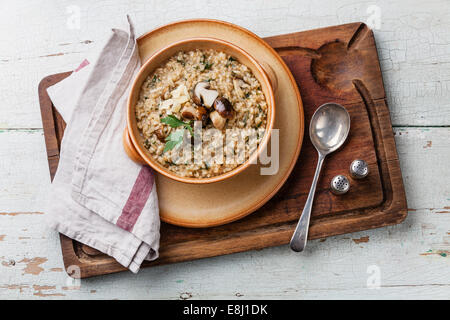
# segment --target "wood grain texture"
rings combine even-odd
[[[59,160],[60,148],[64,130],[66,125],[64,121],[56,109],[54,108],[46,89],[51,86],[61,81],[70,75],[73,72],[64,72],[66,73],[61,73],[54,76],[45,78],[39,83],[38,90],[39,99],[41,106],[44,105],[48,107],[44,108],[41,108],[41,114],[44,131],[45,142],[46,146],[49,165],[49,169],[51,178],[52,180],[57,170]]]
[[[450,215],[450,199],[450,186],[447,182],[450,175],[450,167],[445,165],[450,153],[448,143],[450,136],[450,128],[402,128],[394,128],[396,142],[408,198],[409,214],[402,224],[310,241],[305,252],[298,256],[285,245],[212,258],[159,266],[143,269],[136,275],[126,272],[81,280],[80,287],[68,290],[72,285],[64,270],[59,235],[45,225],[45,208],[39,198],[40,193],[47,194],[50,182],[43,132],[21,130],[0,132],[0,144],[8,150],[7,154],[0,153],[3,179],[0,183],[3,192],[0,196],[0,235],[4,236],[0,243],[0,298],[5,299],[153,299],[215,299],[271,299],[346,298],[425,299],[448,298],[450,291],[449,256],[443,257],[449,251]],[[369,290],[365,284],[370,276],[366,270],[373,265],[379,266],[381,274],[381,289]],[[43,259],[48,259],[37,266],[43,269],[38,275],[26,273],[24,269]],[[34,295],[40,293],[34,286],[54,287],[40,292],[51,296]],[[368,242],[355,243],[354,239],[364,239]]]
[[[338,152],[330,156],[321,177],[313,210],[309,238],[314,239],[385,226],[401,222],[406,216],[406,200],[388,110],[384,98],[384,91],[373,34],[364,24],[357,23],[269,38],[268,43],[279,51],[291,69],[302,92],[306,119],[310,119],[317,106],[328,101],[337,101],[345,105],[351,116],[352,128],[347,144]],[[159,259],[151,263],[144,263],[144,267],[203,258],[284,244],[289,241],[307,196],[316,160],[316,153],[310,142],[306,141],[294,171],[286,184],[272,200],[249,217],[224,226],[193,230],[163,224],[161,230],[161,246]],[[82,278],[125,270],[112,259],[61,235],[65,266],[80,265]],[[55,112],[45,92],[45,84],[49,85],[69,75],[69,73],[46,77],[41,83],[41,107],[49,156],[50,170],[54,172],[57,159],[54,155],[64,128],[61,117]],[[347,171],[351,160],[363,158],[370,164],[371,174],[363,183],[354,181],[354,185],[347,195],[338,197],[331,194],[328,185],[334,175]],[[55,118],[55,125],[51,125],[51,117]],[[305,47],[296,49],[300,43]],[[46,137],[50,134],[57,137]]]

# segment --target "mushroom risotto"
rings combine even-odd
[[[198,50],[177,53],[147,77],[141,88],[139,99],[135,107],[137,124],[144,141],[144,145],[157,162],[176,174],[183,177],[206,178],[219,175],[231,170],[248,159],[255,150],[263,137],[267,118],[267,105],[261,85],[248,67],[242,64],[233,57],[224,53],[210,49]],[[200,136],[201,147],[196,143]],[[200,149],[200,157],[194,154]],[[186,158],[186,150],[190,151]]]

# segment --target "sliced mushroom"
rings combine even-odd
[[[197,111],[195,108],[195,107],[188,105],[190,106],[186,106],[181,110],[181,114],[183,118],[190,120],[195,120],[197,117]]]
[[[198,83],[197,83],[194,89],[194,93],[193,100],[197,105],[201,106],[203,105],[209,108],[211,108],[211,107],[218,96],[218,92],[215,90],[209,90],[210,86],[209,82],[203,81]]]
[[[232,119],[234,115],[234,110],[229,100],[223,97],[219,97],[215,99],[213,106],[214,108],[223,118]]]
[[[207,110],[203,107],[198,107],[197,110],[199,115],[199,119],[197,120],[200,120],[205,124],[208,118],[208,114]]]
[[[158,140],[162,141],[160,142],[165,142],[166,135],[164,133],[162,129],[163,128],[159,128],[159,129],[155,131],[155,135],[157,136]]]
[[[207,118],[207,112],[205,108],[201,107],[196,108],[190,105],[187,105],[182,109],[181,114],[183,118],[190,120],[198,120],[205,121]]]
[[[171,96],[171,94],[168,87],[166,87],[163,91],[162,93],[164,100],[168,100]]]
[[[225,125],[226,121],[226,118],[224,118],[216,111],[214,111],[209,114],[210,118],[215,128],[222,130]]]

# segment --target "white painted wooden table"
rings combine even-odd
[[[0,17],[0,298],[89,298],[150,298],[207,298],[291,298],[295,299],[318,298],[450,298],[450,1],[434,1],[344,1],[193,1],[189,5],[184,1],[111,0],[93,1],[22,1],[3,0]],[[73,69],[109,31],[110,26],[123,27],[127,12],[134,20],[139,34],[164,23],[185,18],[202,17],[222,19],[244,26],[261,36],[273,35],[356,21],[368,22],[379,28],[375,31],[408,201],[409,215],[402,225],[329,238],[324,241],[311,241],[305,254],[294,254],[286,246],[143,270],[137,275],[125,273],[82,280],[80,288],[74,290],[62,269],[62,258],[57,234],[46,227],[41,199],[50,184],[36,85],[44,76]],[[380,280],[378,289],[371,288],[377,273]]]

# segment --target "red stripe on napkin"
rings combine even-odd
[[[145,205],[148,199],[153,187],[154,181],[154,176],[153,172],[151,168],[147,166],[143,166],[139,173],[137,178],[132,189],[128,199],[116,224],[119,227],[127,231],[131,232]]]

